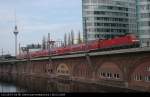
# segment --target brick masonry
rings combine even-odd
[[[51,61],[44,59],[46,60],[38,61],[28,61],[20,62],[4,63],[0,63],[0,74],[3,75],[10,75],[8,74],[17,75],[24,75],[42,77],[47,77],[52,78],[58,77],[69,78],[69,79],[78,81],[87,82],[113,86],[118,87],[128,88],[137,90],[146,91],[150,91],[150,81],[145,79],[146,76],[150,76],[150,71],[145,71],[145,68],[149,66],[150,68],[150,52],[140,52],[136,53],[130,53],[116,54],[106,55],[94,56],[90,57],[91,64],[89,64],[87,59],[84,55],[84,57],[72,58],[58,59],[54,59]],[[136,80],[134,76],[139,75],[142,77],[140,80]]]

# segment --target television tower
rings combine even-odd
[[[15,38],[15,56],[17,56],[17,44],[18,40],[17,42],[17,36],[19,33],[17,26],[16,19],[16,12],[15,15],[15,28],[13,34],[14,32]]]

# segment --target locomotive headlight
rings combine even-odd
[[[139,40],[132,40],[132,42],[139,42]]]

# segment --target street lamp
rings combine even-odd
[[[17,36],[19,32],[17,28],[17,26],[15,26],[15,29],[13,33],[14,33],[15,37],[15,56],[17,56]]]

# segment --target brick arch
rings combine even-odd
[[[64,63],[60,63],[62,64],[58,64],[56,68],[56,73],[59,75],[71,75],[71,70],[70,66]]]
[[[100,67],[97,67],[96,72],[96,78],[99,79],[108,79],[108,75],[109,75],[110,78],[109,79],[113,80],[123,80],[124,76],[123,78],[123,73],[120,66],[117,64],[113,62],[103,62],[103,63],[98,66]]]
[[[144,64],[150,61],[149,60],[150,57],[144,57],[136,61],[130,69],[129,71],[129,75],[132,75],[134,73],[135,69],[139,67],[140,65],[141,67],[143,63]]]
[[[142,63],[140,62],[132,71],[131,73],[130,71],[130,84],[137,86],[141,86],[147,88],[149,88],[150,90],[150,80],[149,82],[148,77],[150,77],[150,71],[148,70],[147,69],[148,66],[150,69],[150,61],[146,61]]]
[[[106,63],[110,63],[115,64],[123,73],[122,65],[123,65],[121,61],[117,59],[118,60],[114,59],[107,57],[106,57],[102,59],[95,60],[95,64],[94,62],[95,66],[94,64],[94,69],[96,72],[98,68],[102,66],[101,65],[105,64]]]
[[[95,67],[95,71],[97,71],[102,65],[109,64],[113,64],[117,66],[115,67],[119,67],[117,68],[121,70],[122,73],[123,71],[121,66],[123,65],[120,63],[115,61],[111,61],[105,60],[99,63],[97,63],[97,65]]]
[[[150,66],[150,62],[145,62],[139,65],[133,70],[132,74],[137,73],[143,73],[147,70],[146,69],[145,67]],[[149,74],[150,74],[150,73],[149,72]]]
[[[89,68],[91,67],[87,64],[77,64],[79,65],[75,65],[73,69],[73,74],[75,77],[86,78],[92,78],[92,68]]]

